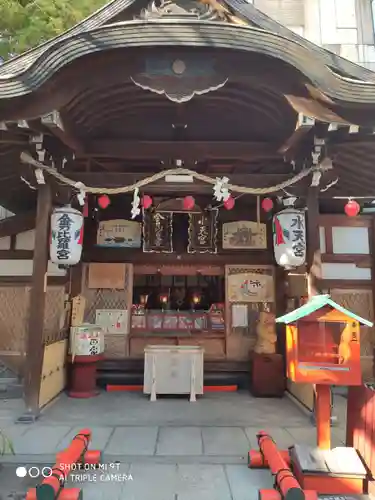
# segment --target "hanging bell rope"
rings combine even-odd
[[[170,169],[155,173],[154,175],[145,178],[130,185],[116,188],[100,187],[92,187],[84,185],[67,177],[56,171],[56,169],[45,165],[35,159],[28,153],[22,152],[20,158],[22,163],[31,165],[37,169],[41,169],[63,183],[76,189],[84,189],[85,193],[115,195],[117,194],[128,193],[164,178],[166,175],[188,175],[200,181],[213,185],[217,184],[217,180],[205,175],[189,169],[181,168]],[[275,193],[280,191],[295,184],[307,176],[312,172],[317,170],[323,170],[315,165],[309,168],[304,169],[296,175],[289,179],[279,184],[273,186],[261,188],[255,188],[240,186],[228,183],[226,186],[230,191],[244,194],[261,195]]]

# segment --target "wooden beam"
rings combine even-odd
[[[277,151],[278,145],[270,143],[256,143],[241,141],[234,141],[230,142],[222,141],[134,141],[112,140],[105,139],[88,142],[85,148],[85,152],[88,156],[99,157],[135,159],[163,159],[167,158],[184,160],[189,161],[197,160],[202,161],[206,159],[242,159],[246,160],[255,159],[260,159],[280,157]]]
[[[0,221],[0,238],[14,235],[33,229],[35,226],[35,217],[36,215],[34,211],[20,213]]]
[[[35,421],[39,414],[39,397],[41,381],[44,352],[43,334],[44,330],[45,297],[46,293],[48,256],[49,229],[50,225],[50,216],[52,204],[52,198],[51,189],[49,184],[39,185],[38,193],[35,238],[35,245],[33,263],[32,285],[30,293],[29,311],[26,346],[26,361],[25,366],[24,389],[26,409],[26,414],[20,417],[19,421],[30,422]]]
[[[11,249],[7,250],[0,250],[0,260],[32,260],[34,255],[34,254],[33,250],[16,250]]]
[[[44,126],[50,130],[52,134],[56,137],[66,146],[73,152],[79,154],[83,154],[84,151],[83,146],[74,136],[67,131],[63,123],[59,112],[55,110],[41,117],[41,122]]]
[[[152,265],[176,265],[176,253],[168,254],[163,254],[153,253],[152,256],[137,249],[106,248],[94,246],[83,248],[83,262],[130,262],[134,265],[149,265],[152,259]],[[230,262],[234,264],[243,265],[251,264],[258,265],[272,265],[274,262],[272,253],[267,251],[248,252],[248,251],[229,252],[221,251],[220,254],[213,255],[211,254],[194,254],[182,253],[178,262],[179,265],[197,265],[202,266],[206,265],[223,266]]]
[[[315,120],[311,118],[307,117],[301,113],[299,113],[298,118],[296,129],[283,145],[279,148],[278,152],[285,156],[291,156],[292,152],[296,149],[298,145],[307,134],[314,128],[315,124]]]

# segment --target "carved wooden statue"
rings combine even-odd
[[[276,351],[276,345],[277,337],[275,329],[275,317],[273,313],[267,312],[260,312],[259,316],[259,320],[257,326],[257,339],[256,344],[254,348],[254,352],[261,354],[274,354]]]

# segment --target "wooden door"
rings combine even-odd
[[[374,321],[373,295],[371,290],[367,289],[330,289],[330,295],[333,300],[347,309],[362,317],[371,321]],[[363,379],[368,382],[373,380],[373,351],[375,343],[374,327],[370,328],[362,325],[361,330],[361,358]]]

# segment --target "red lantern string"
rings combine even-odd
[[[186,196],[183,200],[183,208],[186,210],[191,210],[193,209],[195,205],[195,201],[194,197],[190,196]]]
[[[223,204],[226,209],[228,210],[232,210],[234,208],[235,204],[235,199],[231,196],[229,196],[224,202]]]
[[[100,208],[105,209],[110,205],[110,198],[106,195],[101,195],[98,199],[98,204]]]
[[[349,200],[345,206],[344,208],[346,215],[350,217],[354,217],[358,215],[360,211],[360,205],[354,200]]]
[[[152,197],[148,195],[144,195],[141,202],[144,209],[146,209],[150,208],[153,202]]]
[[[270,212],[273,208],[273,202],[271,198],[264,198],[262,201],[261,205],[263,210],[266,212]]]

